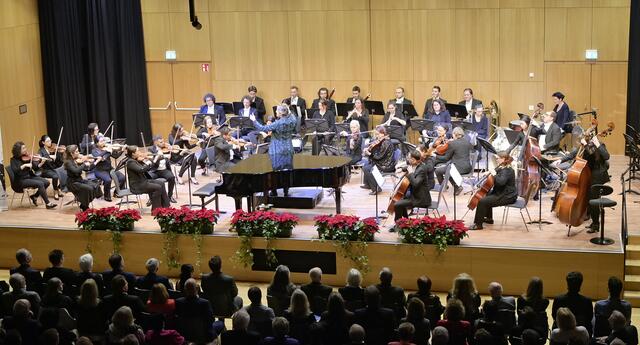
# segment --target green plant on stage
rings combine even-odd
[[[113,246],[113,250],[112,253],[116,254],[120,253],[121,248],[122,244],[122,240],[123,236],[121,231],[113,230],[114,231],[108,230],[110,234],[111,241]]]
[[[403,243],[419,244],[434,244],[439,254],[447,250],[448,245],[454,245],[459,244],[462,239],[468,235],[468,229],[461,220],[447,220],[444,216],[437,218],[425,216],[420,218],[400,218],[397,222],[398,233]]]

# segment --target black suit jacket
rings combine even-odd
[[[431,205],[431,199],[430,190],[435,186],[434,174],[435,158],[430,157],[417,166],[413,173],[407,175],[410,182],[411,189],[411,193],[410,197],[412,201],[413,205],[425,207]]]
[[[188,322],[193,322],[198,321],[202,322],[202,328],[207,331],[208,341],[212,341],[214,336],[213,323],[214,319],[211,304],[205,299],[197,297],[182,297],[177,299],[175,303],[176,305],[175,314],[178,319]],[[178,330],[186,339],[190,335],[179,325]]]
[[[580,326],[584,326],[589,332],[591,335],[592,329],[591,323],[593,316],[593,307],[590,299],[578,293],[576,294],[571,294],[567,293],[555,297],[552,306],[552,317],[554,321],[553,328],[557,328],[555,321],[558,309],[562,307],[568,307],[575,316],[577,325]]]
[[[255,102],[255,107],[257,111],[258,116],[257,116],[259,120],[263,123],[263,118],[266,113],[266,109],[265,107],[264,100],[261,98],[257,96],[256,96],[254,101],[252,102]]]
[[[495,170],[496,174],[494,177],[494,186],[489,195],[497,195],[500,199],[505,201],[512,200],[514,203],[517,198],[517,189],[516,184],[515,171],[509,166]]]
[[[540,135],[545,134],[545,143],[544,147],[541,147],[542,152],[555,152],[559,151],[559,145],[562,138],[562,133],[559,126],[555,122],[550,125],[548,130],[546,130],[546,134],[543,129],[540,133]]]
[[[304,118],[307,107],[306,101],[304,98],[298,97],[297,104],[296,104],[300,109],[300,111],[302,116]],[[283,102],[289,105],[291,105],[291,99],[290,97],[284,99]],[[297,116],[297,113],[294,114]]]
[[[328,102],[327,109],[332,111],[335,112],[337,111],[335,101],[332,99],[328,99],[327,102]],[[320,108],[318,104],[320,100],[318,97],[318,99],[314,99],[312,103],[312,107],[310,108],[316,109]],[[308,114],[309,117],[313,115],[314,114]]]
[[[332,109],[334,108],[328,108],[324,115],[320,115],[320,111],[315,111],[315,112],[312,116],[313,119],[323,119],[327,120],[329,131],[333,131],[335,128],[335,113]]]
[[[43,281],[48,283],[48,280],[54,277],[59,278],[63,283],[64,292],[67,294],[71,292],[72,286],[76,284],[76,276],[75,272],[71,269],[63,267],[48,267],[43,273]]]
[[[260,335],[254,332],[241,330],[231,330],[224,332],[221,336],[221,345],[257,345],[261,339]]]
[[[148,182],[149,178],[147,174],[151,170],[153,166],[149,164],[144,164],[138,161],[133,159],[129,159],[126,164],[130,190],[134,193],[145,193],[146,189],[145,187]]]
[[[79,291],[83,283],[88,279],[93,279],[96,283],[97,284],[100,296],[104,296],[104,281],[102,275],[97,273],[89,272],[78,272],[76,275],[76,279],[74,284],[77,286],[78,290]]]
[[[128,284],[129,290],[134,288],[137,280],[136,276],[132,273],[119,270],[116,271],[110,270],[102,273],[102,276],[106,290],[111,290],[111,281],[116,275],[120,275],[124,276]]]
[[[151,290],[154,284],[159,283],[165,286],[168,291],[173,289],[172,285],[167,277],[149,273],[146,275],[138,278],[136,283],[136,287],[143,289]]]
[[[472,111],[474,110],[477,105],[482,104],[484,103],[480,100],[473,98],[472,99]],[[467,103],[463,100],[457,103],[460,105],[465,106],[466,104]]]
[[[381,284],[377,284],[376,286],[380,292],[381,299],[381,303],[382,307],[390,309],[394,312],[395,316],[395,320],[398,321],[402,318],[406,316],[406,312],[404,308],[406,303],[406,299],[404,291],[401,287],[395,286],[385,286]]]
[[[326,309],[326,305],[328,298],[332,291],[332,287],[319,283],[315,283],[311,282],[311,283],[301,286],[301,290],[306,294],[312,310],[314,314],[319,315]],[[324,301],[324,303],[321,302]]]
[[[448,147],[444,155],[440,155],[436,157],[436,163],[442,163],[450,161],[455,164],[456,168],[460,174],[465,174],[469,173],[472,169],[470,158],[470,151],[474,148],[464,137],[459,139],[453,140],[448,142]]]
[[[41,288],[43,280],[40,271],[32,268],[29,264],[24,264],[17,267],[10,269],[10,274],[18,273],[24,276],[26,282],[26,286],[27,290],[32,291],[39,292]]]
[[[235,311],[234,299],[238,294],[238,289],[234,280],[231,276],[221,273],[219,274],[212,273],[202,276],[201,284],[204,298],[210,302],[216,316],[230,317]]]
[[[220,172],[222,171],[226,171],[228,167],[228,164],[231,160],[231,155],[229,151],[233,149],[233,145],[229,143],[221,136],[218,136],[213,139],[213,143],[215,154],[215,166],[216,170]]]
[[[393,339],[394,333],[394,325],[396,324],[393,311],[391,309],[383,308],[363,308],[356,310],[354,317],[355,323],[361,325],[365,330],[367,345],[386,345]]]
[[[103,312],[104,310],[105,315],[104,315],[107,320],[111,320],[112,315],[114,314],[116,310],[123,306],[128,306],[132,311],[135,318],[140,317],[141,313],[145,311],[145,305],[139,297],[131,295],[124,293],[113,295],[105,296],[102,302],[104,305]]]

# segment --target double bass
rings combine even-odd
[[[538,190],[541,178],[538,165],[534,158],[541,159],[541,151],[537,139],[529,136],[533,125],[530,125],[527,129],[524,142],[521,151],[521,162],[523,163],[518,189],[518,195],[522,197],[526,197],[529,188],[534,188],[534,190]],[[533,120],[536,115],[534,114]]]

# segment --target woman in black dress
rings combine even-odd
[[[57,200],[64,195],[60,189],[59,182],[59,177],[56,169],[63,165],[63,161],[62,157],[64,151],[55,146],[51,139],[48,135],[43,135],[40,140],[39,143],[40,148],[38,154],[42,157],[44,161],[40,168],[41,172],[40,177],[49,178],[52,180],[53,196],[55,200]]]
[[[80,207],[83,211],[89,208],[90,203],[96,198],[102,197],[102,192],[99,184],[83,179],[82,172],[91,170],[95,165],[85,157],[80,155],[78,146],[74,145],[70,145],[66,147],[64,167],[67,172],[67,189],[72,192],[80,204]]]
[[[179,173],[178,183],[183,185],[182,176],[187,169],[190,169],[190,178],[192,183],[197,185],[198,182],[195,176],[198,162],[197,161],[196,155],[189,151],[197,146],[197,143],[192,144],[191,140],[197,140],[194,133],[194,138],[188,133],[180,123],[175,123],[168,137],[169,144],[178,147],[183,150],[172,151],[170,161],[175,164],[180,164],[181,166]]]
[[[57,205],[50,202],[47,195],[46,190],[49,185],[49,181],[42,177],[36,176],[33,169],[36,165],[33,160],[28,154],[26,146],[23,142],[19,141],[12,146],[12,156],[10,160],[10,169],[14,175],[12,187],[15,192],[22,192],[24,188],[36,188],[37,192],[30,196],[32,203],[37,206],[37,198],[42,197],[47,209],[54,209]]]

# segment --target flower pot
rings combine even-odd
[[[121,222],[120,225],[119,231],[132,231],[134,228],[134,221],[124,221],[126,222]]]
[[[93,230],[114,230],[111,228],[115,227],[108,221],[103,221],[97,220],[94,225]]]
[[[281,238],[290,238],[292,235],[292,227],[288,227],[286,228],[280,228],[278,234],[277,232],[276,237]]]
[[[200,229],[200,233],[208,235],[213,233],[214,231],[214,225],[213,223],[209,223],[207,224],[203,224]]]

